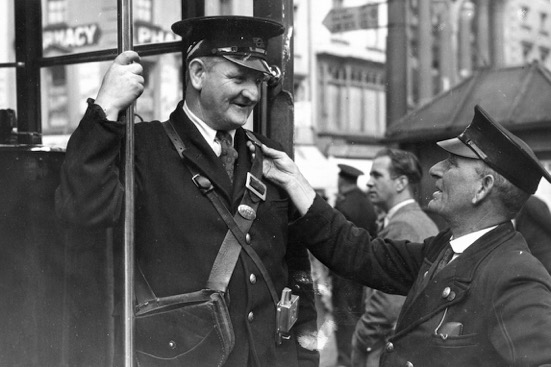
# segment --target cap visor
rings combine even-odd
[[[477,159],[482,159],[478,155],[460,140],[456,138],[449,139],[437,142],[438,145],[443,149],[455,155],[468,158]]]
[[[220,55],[224,58],[241,66],[261,72],[266,74],[270,74],[270,70],[267,63],[263,60],[255,57],[250,57],[244,58],[239,56],[229,55]]]

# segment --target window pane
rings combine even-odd
[[[117,0],[92,1],[86,0],[42,0],[43,50],[44,56],[49,57],[75,53],[88,52],[117,47]]]
[[[43,8],[43,48],[45,57],[50,57],[67,54],[87,52],[113,48],[117,48],[117,0],[92,1],[86,0],[41,0]],[[181,0],[134,0],[133,4],[134,28],[134,44],[145,44],[177,41],[179,37],[174,34],[170,28],[173,23],[181,19]]]
[[[99,89],[103,76],[112,62],[102,62],[100,63],[88,63],[72,65],[60,65],[52,67],[43,68],[41,72],[42,96],[42,128],[44,145],[65,147],[70,134],[74,131],[85,111],[87,98],[95,98]],[[144,68],[145,90],[141,97],[136,101],[136,121],[142,119],[148,121],[153,119],[166,120],[182,96],[181,53],[144,57],[141,62]]]
[[[15,51],[14,44],[15,46],[14,15],[14,1],[0,1],[0,63],[15,62]]]
[[[174,34],[170,28],[173,23],[182,19],[181,0],[134,0],[133,3],[134,8],[133,12],[134,20],[134,40],[135,44],[142,44],[157,43],[177,41],[181,38]]]
[[[11,63],[15,62],[15,42],[14,19],[14,1],[0,1],[0,63]],[[16,78],[15,67],[8,67],[0,68],[0,109],[9,109],[16,110]]]

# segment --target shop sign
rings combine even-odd
[[[144,44],[157,43],[170,42],[177,41],[177,36],[171,31],[167,31],[157,26],[150,23],[142,22],[135,22],[135,35],[137,44]]]
[[[64,25],[61,26],[57,25],[44,28],[43,33],[43,49],[45,50],[51,47],[56,47],[69,50],[73,49],[97,44],[99,40],[101,32],[98,24],[88,24],[71,27]]]

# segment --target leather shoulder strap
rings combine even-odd
[[[229,228],[213,265],[207,284],[207,288],[223,291],[226,290],[240,253],[242,247],[248,255],[249,255],[263,276],[276,306],[278,302],[278,296],[270,276],[261,259],[247,242],[246,236],[256,216],[256,211],[260,202],[266,199],[266,185],[257,177],[261,177],[263,157],[261,149],[257,149],[251,170],[248,174],[246,185],[247,189],[238,208],[238,212],[233,217],[217,195],[209,179],[199,174],[195,168],[190,165],[185,164],[192,174],[194,183],[210,201]],[[168,120],[162,123],[167,134],[182,159],[185,146],[175,130],[171,122]],[[247,135],[255,144],[260,145],[258,139],[250,132],[246,131]]]

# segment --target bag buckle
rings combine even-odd
[[[192,177],[192,180],[194,183],[200,190],[203,194],[205,194],[210,191],[213,190],[213,186],[210,180],[206,177],[199,174],[197,174]]]
[[[266,199],[267,188],[265,184],[249,172],[247,172],[247,176],[245,185],[247,189],[254,193],[257,197],[263,201],[267,200]]]

